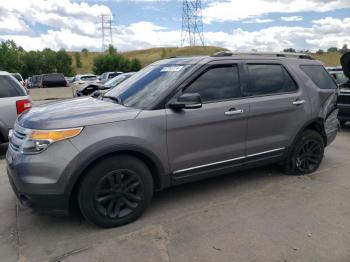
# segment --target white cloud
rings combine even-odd
[[[281,20],[289,22],[294,21],[302,21],[303,19],[303,17],[299,16],[284,16],[286,17],[281,17]]]
[[[244,21],[242,22],[248,24],[255,23],[259,23],[261,24],[266,23],[270,23],[274,21],[271,19],[266,19],[257,18],[253,19]]]
[[[323,12],[350,7],[350,0],[229,0],[224,2],[219,1],[209,2],[208,6],[203,11],[204,22],[209,23],[216,21],[236,21],[259,16],[270,13],[290,13],[311,11],[314,12]]]

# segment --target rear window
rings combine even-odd
[[[286,70],[282,65],[274,64],[249,64],[248,67],[251,80],[251,86],[249,91],[249,95],[254,96],[266,95],[284,93],[296,91],[297,87],[294,81]]]
[[[121,74],[119,73],[111,73],[108,75],[108,79],[111,79]]]
[[[26,95],[24,91],[18,81],[10,76],[6,75],[0,75],[0,98],[13,97],[20,96],[24,96]]]
[[[46,75],[43,75],[42,80],[47,81],[64,81],[65,79],[63,75],[61,74],[50,74]]]
[[[97,80],[97,77],[95,76],[82,76],[80,79],[84,81],[93,81]]]
[[[301,65],[300,67],[303,72],[313,81],[313,83],[321,89],[335,89],[338,87],[337,86],[334,81],[330,75],[323,66],[319,65]]]

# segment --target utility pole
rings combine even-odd
[[[106,14],[101,14],[101,24],[102,42],[102,52],[103,52],[107,49],[109,45],[113,45],[112,23],[112,15]]]
[[[202,7],[201,0],[183,0],[182,17],[181,43],[181,47],[186,46],[192,46],[199,45],[204,46],[203,24],[202,11]]]

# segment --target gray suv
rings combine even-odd
[[[175,58],[159,61],[145,68],[99,98],[89,97],[51,103],[34,108],[20,116],[10,137],[11,142],[7,152],[8,176],[13,189],[21,203],[34,209],[59,212],[68,211],[69,207],[78,205],[84,217],[89,221],[101,227],[111,227],[123,225],[137,219],[151,202],[153,192],[170,186],[244,169],[279,162],[287,173],[298,175],[307,174],[316,171],[322,160],[325,147],[335,139],[338,128],[336,103],[337,95],[337,86],[320,62],[303,55],[289,56],[282,54],[235,54],[227,52],[207,57]]]

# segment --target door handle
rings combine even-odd
[[[230,109],[230,110],[225,112],[225,116],[230,116],[242,114],[244,112],[243,109],[235,110],[237,109]]]
[[[298,99],[294,101],[293,104],[294,105],[301,105],[305,103],[307,101],[303,100],[300,100]]]

